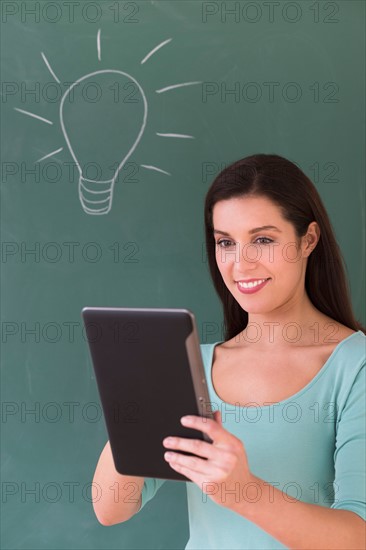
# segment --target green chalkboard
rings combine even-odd
[[[202,344],[223,338],[221,307],[210,280],[204,248],[203,207],[205,194],[214,176],[227,164],[256,152],[280,154],[297,163],[316,184],[328,210],[346,262],[356,316],[365,324],[363,279],[365,271],[364,130],[364,39],[365,5],[362,1],[169,1],[1,1],[2,50],[2,159],[2,348],[1,371],[2,405],[2,547],[7,549],[184,548],[189,535],[185,483],[167,481],[153,500],[129,522],[108,528],[99,525],[92,510],[90,487],[96,463],[107,437],[80,315],[83,306],[184,307],[195,312]]]

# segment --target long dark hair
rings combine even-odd
[[[345,272],[345,264],[330,221],[320,196],[312,181],[292,162],[278,155],[266,154],[256,154],[237,161],[227,167],[215,178],[208,191],[205,199],[204,214],[206,248],[210,272],[214,286],[223,306],[225,335],[225,340],[229,340],[245,329],[248,323],[248,314],[239,304],[226,287],[216,262],[212,216],[214,204],[219,201],[248,195],[266,197],[279,206],[283,217],[293,225],[298,240],[306,234],[310,222],[316,221],[320,229],[320,237],[316,246],[308,258],[305,279],[305,287],[308,297],[317,309],[336,321],[356,331],[360,330],[366,333],[366,329],[355,319]]]

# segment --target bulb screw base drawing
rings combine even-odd
[[[84,211],[88,214],[93,214],[100,215],[109,213],[112,204],[114,183],[114,179],[103,181],[96,181],[85,178],[80,174],[79,185],[79,198]]]

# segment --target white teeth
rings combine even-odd
[[[250,288],[258,286],[258,284],[260,284],[267,280],[266,279],[262,279],[254,282],[244,283],[246,282],[239,282],[239,286],[243,288]]]

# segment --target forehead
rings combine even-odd
[[[255,197],[237,197],[217,202],[214,206],[212,214],[213,230],[227,233],[233,236],[248,232],[261,227],[269,225],[277,227],[281,232],[293,235],[295,231],[291,223],[284,218],[280,207],[276,204],[266,197]]]
[[[284,219],[279,206],[266,197],[236,197],[234,198],[220,201],[215,204],[213,208],[213,228],[229,232],[237,230],[244,231],[255,227],[267,225],[274,225],[284,230],[291,227],[290,223]]]

